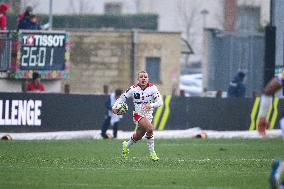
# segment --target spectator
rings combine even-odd
[[[103,90],[105,95],[108,95],[109,94],[108,90],[109,92],[109,86],[107,85],[103,85]]]
[[[38,21],[36,15],[31,14],[31,15],[27,17],[20,21],[18,29],[33,30],[41,30],[41,26],[38,23]]]
[[[6,14],[9,8],[8,4],[4,3],[0,3],[0,24],[1,30],[7,30],[7,19]]]
[[[203,97],[207,97],[208,94],[207,93],[208,91],[206,87],[204,88],[203,89],[201,96]]]
[[[185,90],[180,90],[180,96],[185,97]]]
[[[70,84],[65,84],[64,87],[64,93],[66,94],[70,94]]]
[[[32,79],[32,81],[27,84],[27,86],[26,91],[29,92],[37,92],[35,93],[44,92],[45,90],[45,86],[42,84],[40,80],[41,78],[40,74],[36,72],[33,72]]]
[[[218,98],[222,98],[223,94],[223,91],[222,90],[218,90],[216,93],[215,97]]]
[[[228,90],[228,97],[245,97],[246,89],[245,84],[244,86],[243,81],[245,77],[245,73],[241,71],[240,70],[231,82],[230,82]]]
[[[33,10],[34,9],[30,6],[26,7],[25,11],[20,13],[17,17],[17,29],[19,29],[19,25],[22,20],[26,19],[32,14]]]
[[[106,139],[109,138],[111,138],[106,132],[110,125],[113,127],[113,138],[116,138],[117,136],[117,132],[119,124],[119,122],[122,117],[122,115],[117,115],[112,112],[112,107],[117,99],[119,98],[122,93],[122,90],[120,89],[116,89],[114,94],[113,92],[108,98],[105,105],[106,105],[107,111],[104,122],[101,129],[101,136]]]

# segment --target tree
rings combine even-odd
[[[35,9],[39,6],[40,2],[39,0],[23,0],[22,3],[22,8],[24,11],[26,7],[29,6],[30,6],[34,9]]]
[[[69,7],[71,14],[75,14],[82,15],[88,13],[90,13],[94,11],[94,7],[92,5],[89,0],[70,0],[70,4]]]
[[[201,5],[200,1],[192,0],[178,0],[177,3],[177,9],[179,13],[179,16],[183,33],[183,38],[195,49],[198,37],[199,39],[200,37],[200,30],[198,26],[200,25],[199,23],[201,19],[200,16],[200,9]],[[189,60],[189,54],[185,55],[185,61],[184,59],[185,64],[188,64]]]

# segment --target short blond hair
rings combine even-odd
[[[148,74],[146,71],[142,70],[143,71],[139,71],[137,75],[139,78],[139,74],[144,73]]]

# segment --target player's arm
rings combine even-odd
[[[277,79],[276,77],[274,78],[265,86],[264,91],[263,90],[264,95],[270,96],[274,95],[274,93],[278,91],[278,90],[282,88],[281,81],[280,82],[278,77]]]
[[[119,104],[125,102],[127,99],[128,98],[131,96],[132,92],[132,87],[131,87],[121,95],[116,101],[112,107],[112,111],[114,114],[118,114],[119,109],[118,106]]]
[[[162,97],[159,91],[155,85],[154,93],[153,94],[154,102],[149,104],[146,104],[145,107],[148,111],[149,110],[152,108],[157,108],[161,106],[162,104],[163,106],[163,102]]]

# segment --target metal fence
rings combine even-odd
[[[216,30],[208,30],[207,36],[208,42],[207,40],[208,45],[207,49],[208,53],[207,71],[207,89],[211,91],[216,91],[218,90],[227,91],[230,81],[233,79],[237,72],[241,70],[246,72],[246,76],[244,82],[247,89],[246,96],[251,97],[253,92],[256,92],[256,94],[260,94],[263,86],[264,53],[265,42],[264,41],[264,35],[260,34],[250,33],[236,33],[216,32]]]
[[[0,34],[0,71],[7,71],[9,68],[10,63],[11,59],[12,47],[12,41],[11,34],[9,32],[5,31],[1,31]]]

